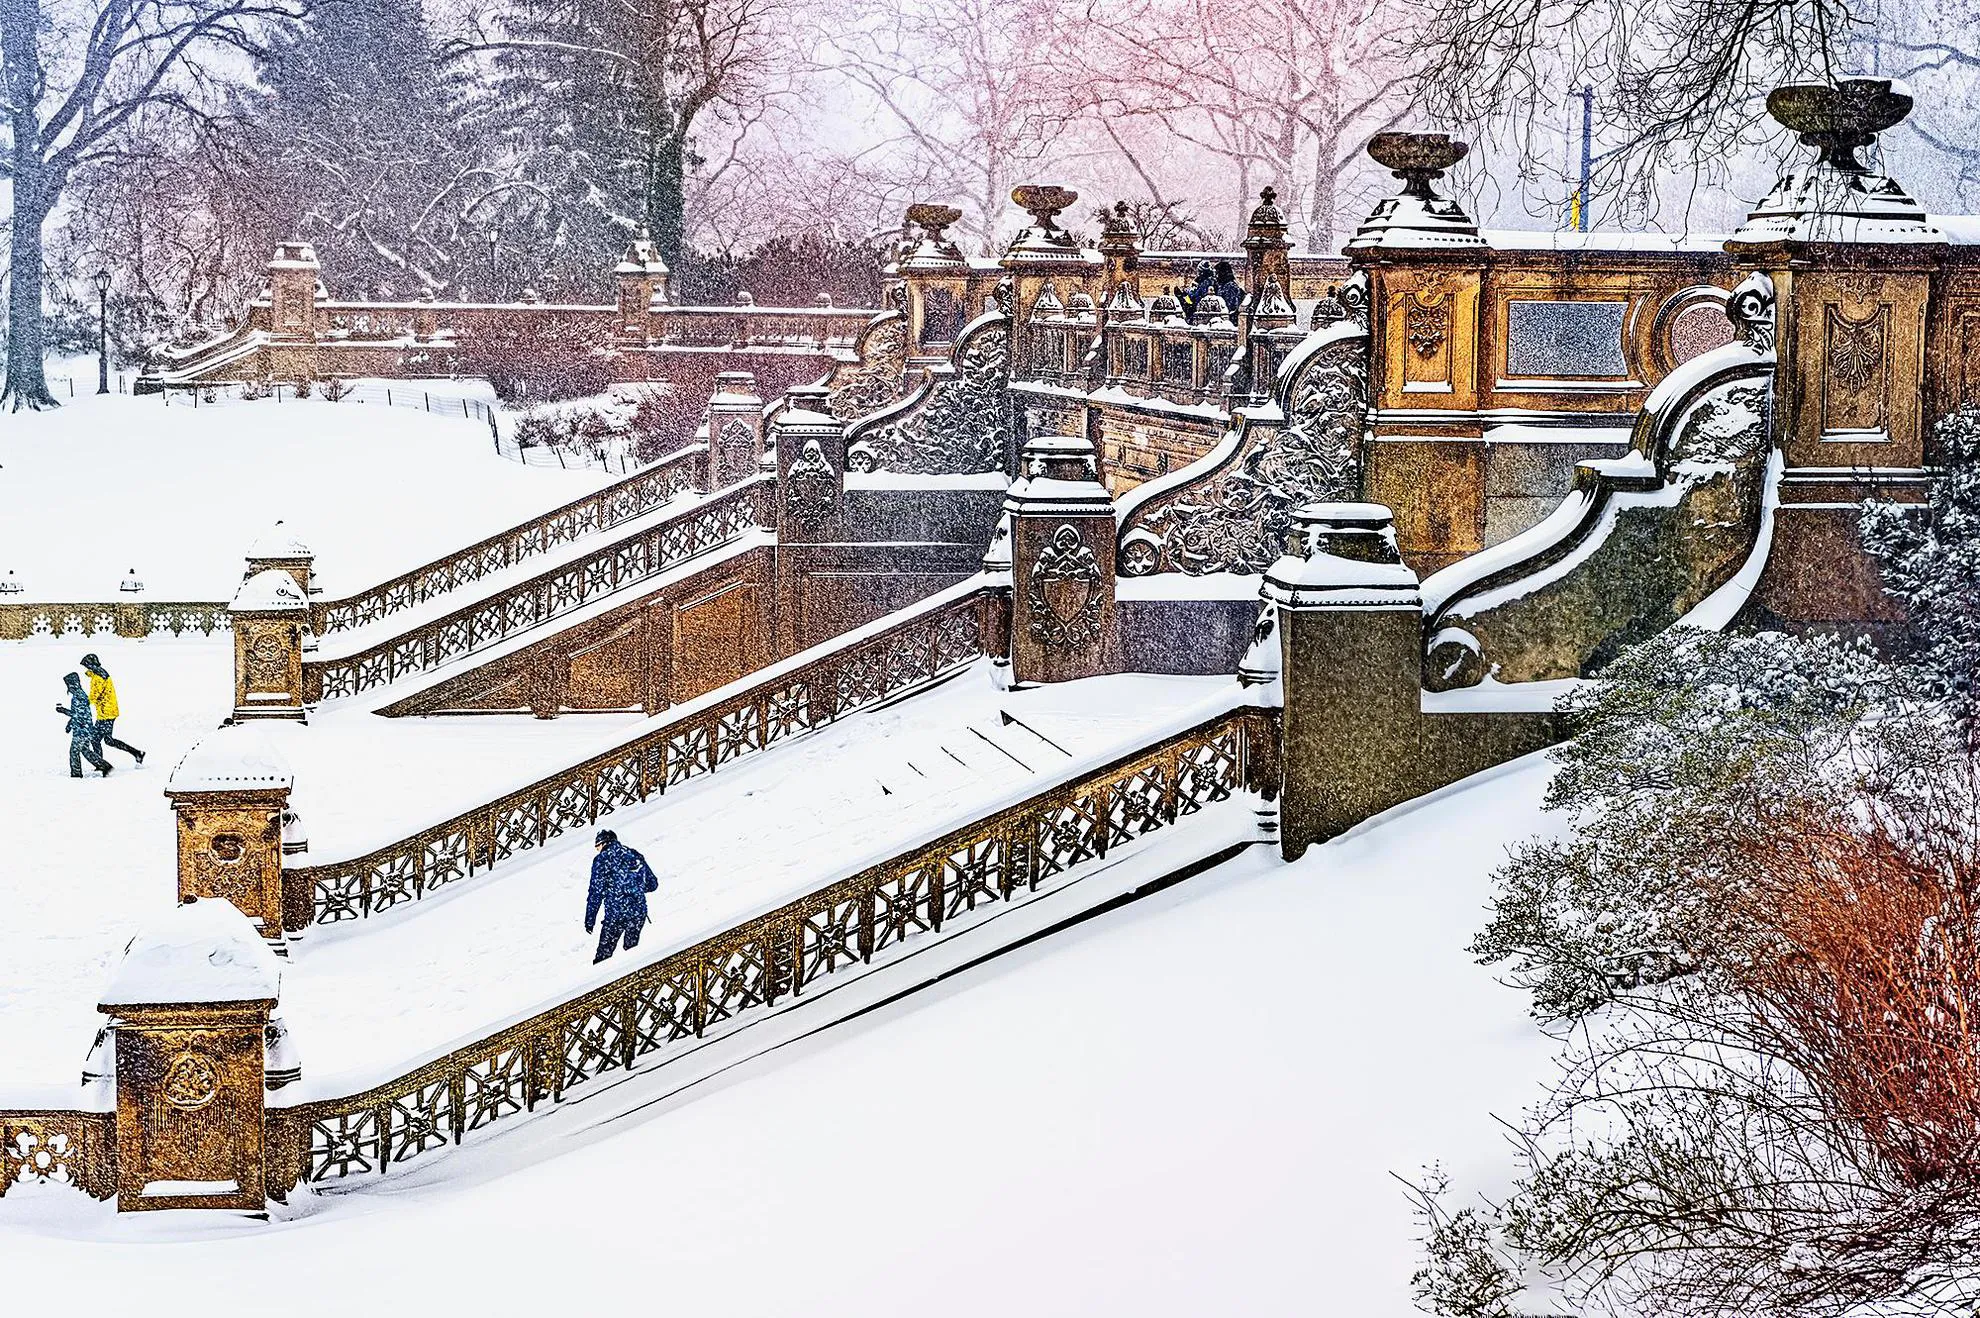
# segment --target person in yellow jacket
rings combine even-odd
[[[145,757],[142,751],[114,737],[114,723],[119,714],[119,707],[114,683],[98,657],[94,653],[83,656],[82,665],[88,674],[89,699],[95,719],[93,738],[95,752],[100,757],[106,744],[132,756],[135,763],[141,765]]]

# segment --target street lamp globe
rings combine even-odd
[[[111,281],[111,275],[107,268],[99,268],[92,278],[100,297],[106,297]]]

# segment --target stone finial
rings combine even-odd
[[[962,212],[958,208],[935,203],[919,202],[908,206],[906,213],[906,221],[921,229],[928,241],[939,246],[947,243],[946,230],[961,220]]]
[[[1057,216],[1077,202],[1079,196],[1075,191],[1055,185],[1043,184],[1024,184],[1014,188],[1011,194],[1012,200],[1033,217],[1034,227],[1046,236],[1064,233],[1056,222]]]
[[[1253,211],[1249,219],[1249,228],[1253,230],[1276,230],[1283,232],[1287,227],[1287,220],[1282,210],[1276,205],[1277,193],[1275,187],[1267,185],[1260,192],[1260,203]]]
[[[1874,171],[1856,154],[1875,141],[1876,135],[1903,120],[1913,101],[1901,84],[1886,78],[1844,77],[1832,83],[1800,83],[1778,87],[1767,97],[1769,114],[1821,153],[1814,165],[1787,171],[1728,242],[1729,252],[1785,242],[1880,243],[1943,243],[1945,238],[1920,205],[1895,180]]]
[[[1865,174],[1871,171],[1855,154],[1875,142],[1876,136],[1901,122],[1913,107],[1913,99],[1903,85],[1887,78],[1845,77],[1833,83],[1788,84],[1776,88],[1767,96],[1767,111],[1776,121],[1798,134],[1801,142],[1821,150],[1820,164],[1848,174]]]
[[[1103,254],[1117,247],[1138,248],[1142,236],[1131,215],[1129,204],[1124,200],[1119,200],[1106,215],[1101,232],[1099,247]]]
[[[1013,265],[1075,261],[1082,259],[1078,235],[1059,226],[1056,218],[1078,200],[1078,194],[1070,189],[1048,184],[1024,184],[1012,190],[1012,200],[1031,214],[1033,223],[1018,234],[1006,252],[1005,263]]]
[[[1475,223],[1457,202],[1438,193],[1433,183],[1468,154],[1469,146],[1442,133],[1390,131],[1373,135],[1366,148],[1369,155],[1405,183],[1402,192],[1380,202],[1347,245],[1349,251],[1388,247],[1419,248],[1484,248]]]

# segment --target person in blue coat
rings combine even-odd
[[[592,932],[602,911],[603,921],[594,965],[610,957],[622,945],[629,951],[638,945],[643,927],[648,919],[647,894],[656,890],[659,882],[642,854],[620,843],[612,830],[600,830],[595,837],[596,852],[592,867],[585,921],[586,933]]]
[[[1242,309],[1245,298],[1244,289],[1236,282],[1234,269],[1228,261],[1219,261],[1215,267],[1216,293],[1224,301],[1227,313],[1234,318]]]
[[[58,705],[55,710],[67,718],[67,727],[71,738],[69,756],[70,776],[82,778],[81,761],[87,759],[102,776],[108,776],[112,767],[95,749],[95,720],[92,705],[77,673],[71,672],[65,675],[69,703],[65,706]]]

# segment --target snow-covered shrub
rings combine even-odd
[[[651,419],[647,414],[653,400],[659,396],[652,385],[621,385],[597,396],[540,404],[525,410],[517,420],[514,433],[520,448],[544,447],[557,449],[588,465],[631,465],[640,460],[640,439]]]
[[[352,387],[343,379],[336,377],[332,377],[323,382],[321,389],[321,395],[326,401],[335,402],[340,401],[350,393]]]
[[[609,327],[592,321],[572,319],[535,309],[491,314],[460,329],[458,357],[461,373],[487,379],[503,403],[528,404],[585,398],[605,392],[613,380],[616,355],[608,343]]]
[[[1914,656],[1954,715],[1979,738],[1980,688],[1976,688],[1976,672],[1980,672],[1980,411],[1966,409],[1942,419],[1933,433],[1943,474],[1933,486],[1927,506],[1877,501],[1867,504],[1859,527],[1862,544],[1877,558],[1885,589],[1903,605],[1910,624]]]

